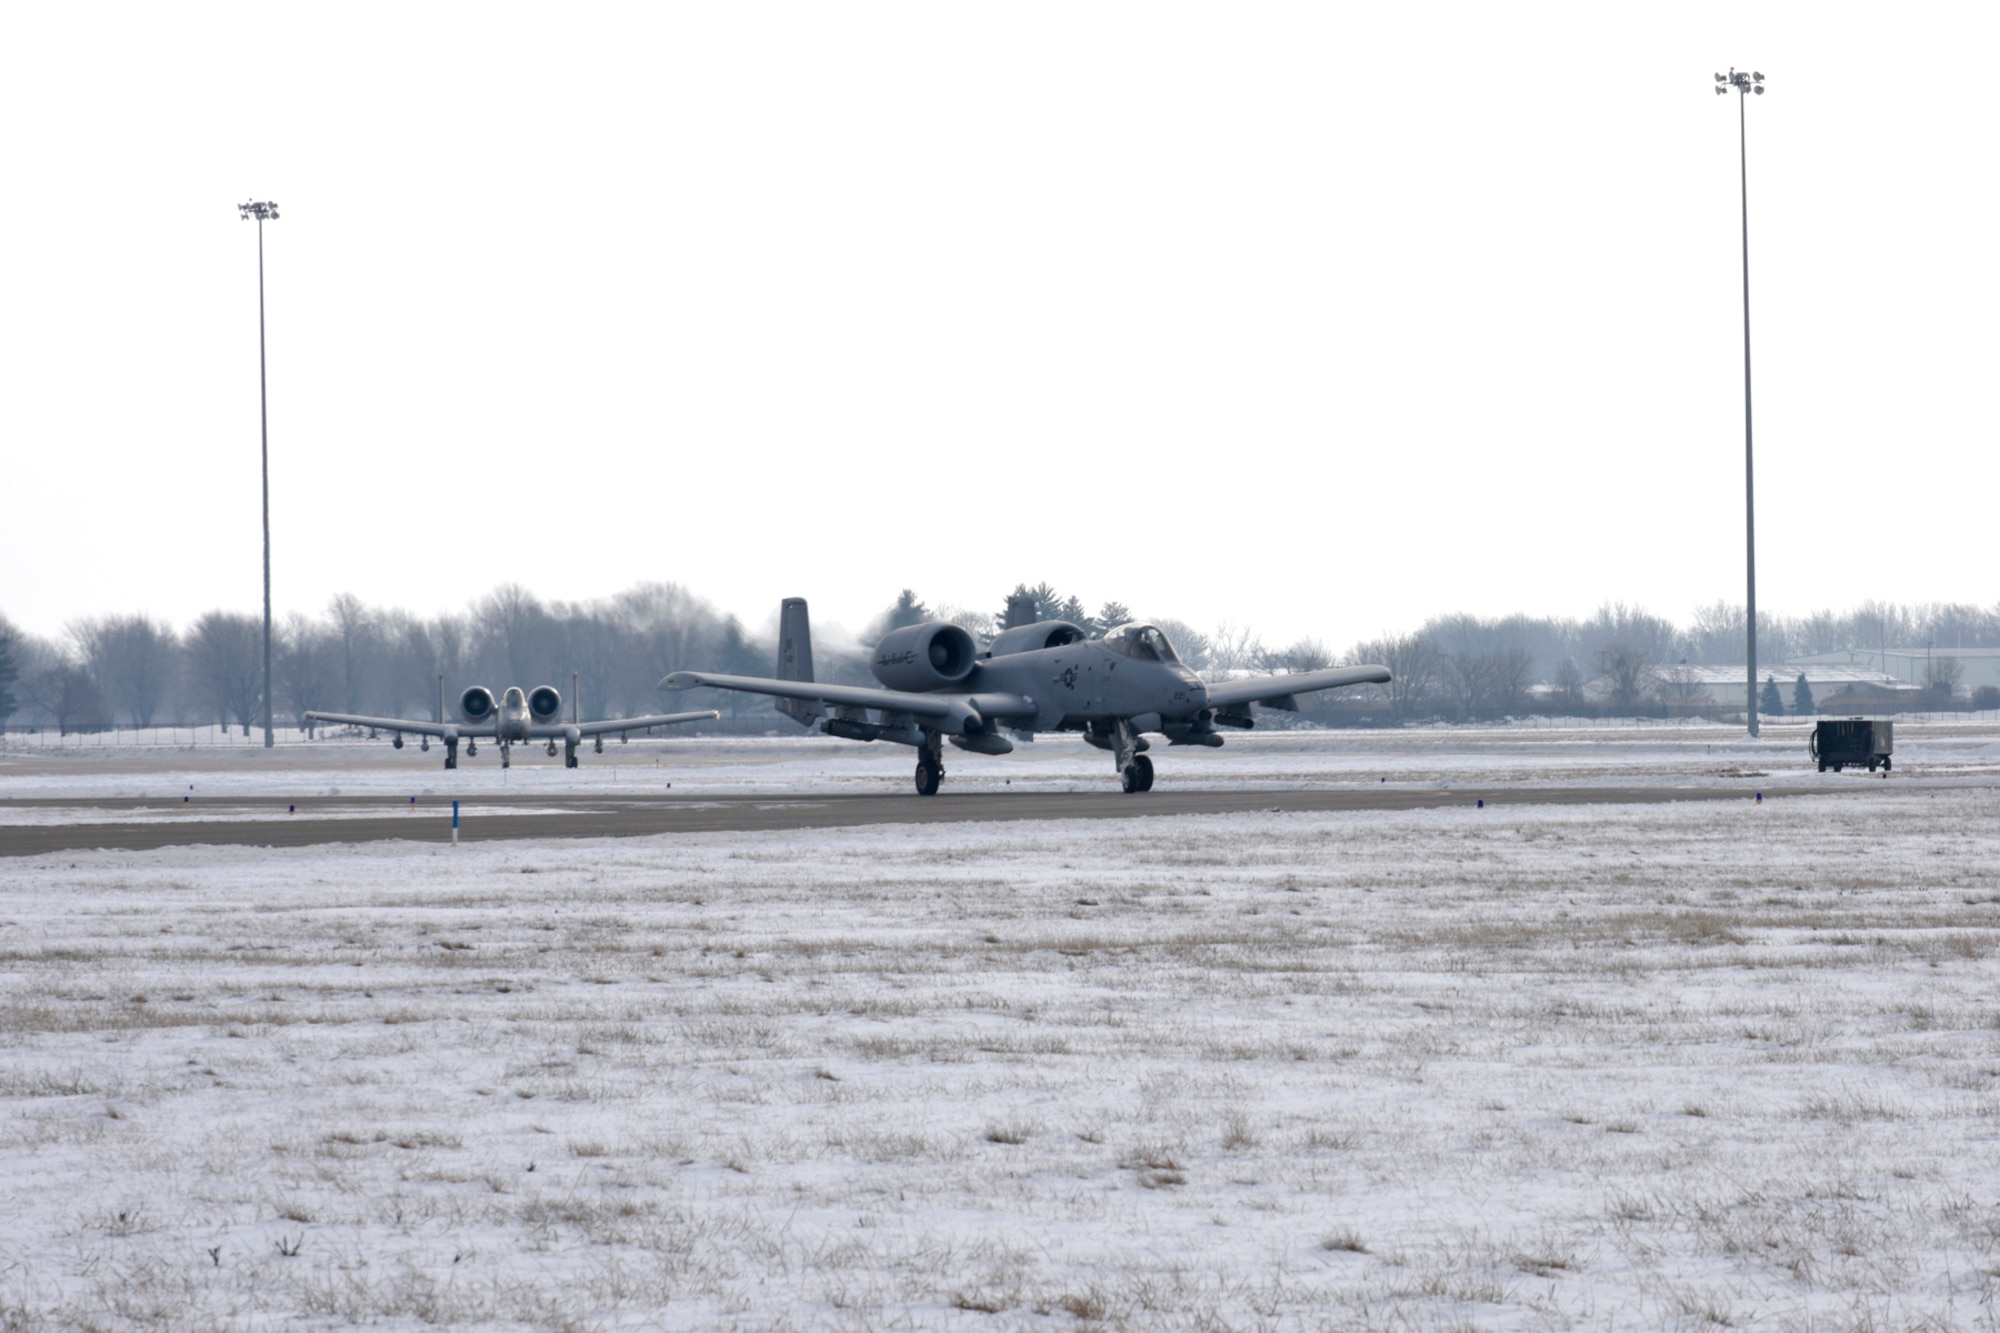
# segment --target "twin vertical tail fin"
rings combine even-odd
[[[802,598],[786,598],[781,604],[780,622],[775,675],[778,680],[811,682],[815,681],[807,601]],[[775,702],[777,709],[809,729],[824,715],[820,700],[779,698]]]

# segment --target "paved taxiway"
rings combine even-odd
[[[484,796],[468,801],[459,834],[464,841],[545,840],[900,824],[1189,816],[1257,811],[1313,812],[1522,805],[1628,804],[1679,801],[1753,802],[1759,789],[1768,798],[1829,794],[1824,788],[1651,786],[1406,788],[1226,789],[1164,790],[1136,797],[1116,792],[946,792],[927,799],[910,794],[663,796]],[[65,822],[0,824],[0,856],[26,856],[91,849],[143,850],[195,844],[282,847],[391,840],[450,842],[450,802],[432,799],[413,806],[379,799],[327,797],[258,797],[206,801],[183,817],[153,799],[57,799],[0,801],[0,810],[59,813]]]

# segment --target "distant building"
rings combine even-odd
[[[1920,689],[1885,672],[1867,667],[1806,660],[1759,667],[1759,691],[1766,679],[1775,679],[1787,710],[1791,709],[1794,685],[1803,672],[1819,711],[1894,711],[1917,708]],[[1657,668],[1660,693],[1667,703],[1700,708],[1719,706],[1744,709],[1747,666],[1704,666],[1668,664]]]
[[[1913,687],[1925,684],[1931,661],[1942,658],[1953,658],[1961,664],[1960,693],[1966,695],[1986,684],[2000,689],[2000,648],[1949,648],[1934,646],[1875,650],[1853,649],[1811,655],[1797,659],[1797,664],[1805,668],[1811,681],[1813,671],[1823,666],[1842,665],[1878,672],[1900,683]]]

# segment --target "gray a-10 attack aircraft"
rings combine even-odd
[[[942,741],[972,752],[998,756],[1014,749],[1003,729],[1026,741],[1036,732],[1075,730],[1089,743],[1113,753],[1125,793],[1147,792],[1154,781],[1145,733],[1161,733],[1171,745],[1222,746],[1218,727],[1252,727],[1251,704],[1295,712],[1297,693],[1391,680],[1386,668],[1369,665],[1206,683],[1180,661],[1164,633],[1143,622],[1118,626],[1095,640],[1069,621],[1011,624],[981,654],[968,631],[948,621],[929,622],[893,630],[877,644],[871,668],[882,689],[814,683],[807,606],[802,598],[783,601],[775,680],[680,670],[660,681],[661,690],[713,687],[777,696],[779,710],[806,726],[848,739],[889,741],[917,747],[916,791],[934,795],[943,777]]]
[[[563,698],[553,687],[544,685],[528,691],[509,686],[497,701],[491,691],[481,685],[468,688],[460,695],[459,710],[464,723],[434,723],[309,711],[302,717],[316,721],[392,731],[394,748],[402,748],[404,732],[424,737],[422,749],[429,750],[429,737],[441,737],[446,747],[445,769],[456,769],[458,740],[466,739],[468,757],[476,756],[477,740],[490,738],[499,745],[502,768],[510,767],[510,745],[545,739],[549,756],[555,755],[557,741],[563,742],[566,768],[578,767],[577,748],[583,738],[596,737],[596,751],[602,753],[603,735],[647,730],[653,727],[718,718],[714,709],[587,722],[559,722]]]

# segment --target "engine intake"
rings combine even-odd
[[[872,673],[886,688],[913,691],[934,690],[960,684],[974,672],[978,650],[970,634],[955,624],[937,620],[892,631],[878,643],[871,667]]]
[[[536,688],[528,694],[527,701],[530,714],[536,722],[546,723],[556,720],[560,712],[562,700],[558,691],[550,686],[545,685]]]
[[[496,710],[496,701],[491,691],[485,687],[474,686],[466,689],[461,695],[459,706],[462,717],[469,723],[481,723],[491,718]]]

